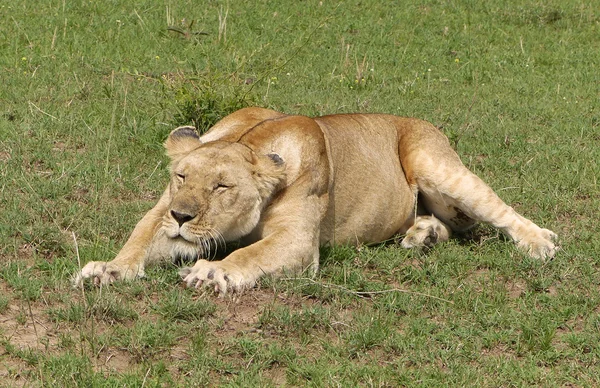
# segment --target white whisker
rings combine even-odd
[[[209,234],[210,238],[208,242],[210,248],[214,242],[215,247],[214,249],[210,249],[212,250],[211,255],[212,256],[211,258],[213,261],[216,257],[216,254],[218,249],[218,245],[215,239],[214,230],[215,229],[208,229],[207,232]]]
[[[226,246],[226,242],[222,234],[218,230],[214,229],[212,229],[212,232],[217,236],[213,239],[215,240],[216,248],[220,247],[224,247],[223,248]]]
[[[209,256],[212,255],[210,243],[210,239],[206,239],[206,237],[203,241],[204,244],[206,248],[205,249],[205,256]]]
[[[211,257],[214,253],[212,247],[212,242],[213,236],[210,229],[206,230],[206,232],[207,236],[209,237],[205,239],[205,242],[208,248],[207,248]],[[212,257],[211,258],[212,260]]]

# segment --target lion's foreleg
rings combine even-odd
[[[254,286],[259,278],[268,275],[277,275],[288,274],[292,276],[300,274],[305,270],[313,270],[318,264],[318,243],[309,248],[305,247],[290,247],[289,240],[292,236],[285,233],[280,236],[270,236],[247,247],[237,250],[221,261],[198,260],[193,267],[184,268],[179,272],[185,283],[190,287],[197,287],[205,286],[214,287],[214,290],[220,294],[224,294],[230,291],[241,291]]]
[[[212,261],[200,260],[192,267],[184,268],[180,273],[184,281],[190,287],[210,286],[222,295],[229,291],[239,291],[253,286],[260,277],[267,275],[298,275],[306,271],[312,274],[318,269],[320,221],[325,208],[322,203],[324,200],[314,197],[275,205],[266,211],[264,219],[258,227],[259,240],[244,248],[238,249],[221,261]]]
[[[106,284],[111,283],[117,280],[130,280],[144,276],[144,270],[147,259],[156,259],[162,254],[162,250],[160,246],[160,236],[157,234],[160,227],[162,217],[167,209],[168,203],[168,188],[157,204],[138,222],[131,235],[123,247],[112,261],[107,262],[101,261],[96,261],[88,262],[73,278],[73,284],[76,286],[80,285],[84,280],[90,278],[96,284]]]

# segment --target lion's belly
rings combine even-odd
[[[321,243],[354,244],[383,241],[404,229],[414,210],[415,199],[403,172],[398,153],[398,141],[396,128],[385,120],[375,117],[353,116],[349,115],[320,118],[317,121],[324,129],[329,145],[330,162],[333,166],[333,189],[330,193],[328,210],[321,225]]]
[[[346,244],[356,245],[362,243],[379,242],[388,239],[394,235],[405,230],[405,226],[411,215],[414,208],[414,201],[413,196],[407,184],[397,183],[391,184],[384,189],[376,189],[378,192],[369,192],[370,188],[360,184],[354,181],[339,184],[334,191],[334,196],[330,198],[329,208],[321,227],[321,243]]]

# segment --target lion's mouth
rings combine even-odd
[[[191,234],[187,229],[173,228],[165,228],[166,235],[172,244],[188,248],[208,250],[213,246],[218,246],[218,240],[213,237],[212,235],[203,233],[199,234]]]
[[[181,234],[177,234],[176,236],[170,238],[176,243],[181,243],[194,244],[195,246],[194,242],[187,239],[183,236]]]

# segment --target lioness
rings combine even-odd
[[[504,203],[484,182],[464,166],[444,135],[430,123],[418,119],[379,114],[342,114],[314,118],[288,115],[262,108],[246,108],[227,116],[199,138],[193,127],[181,127],[172,131],[165,144],[170,161],[171,178],[164,193],[154,208],[143,217],[115,259],[109,262],[88,262],[73,280],[77,284],[90,277],[97,285],[144,276],[145,265],[167,258],[184,258],[196,260],[194,267],[183,268],[180,273],[188,287],[212,286],[220,294],[252,287],[260,276],[288,271],[318,270],[319,246],[323,244],[355,244],[379,242],[398,234],[406,234],[402,247],[429,246],[449,238],[451,231],[463,231],[478,222],[486,222],[500,229],[514,240],[519,248],[535,258],[552,258],[557,251],[556,234],[535,224]],[[211,249],[222,243],[241,240],[243,246],[220,261],[205,260]]]

